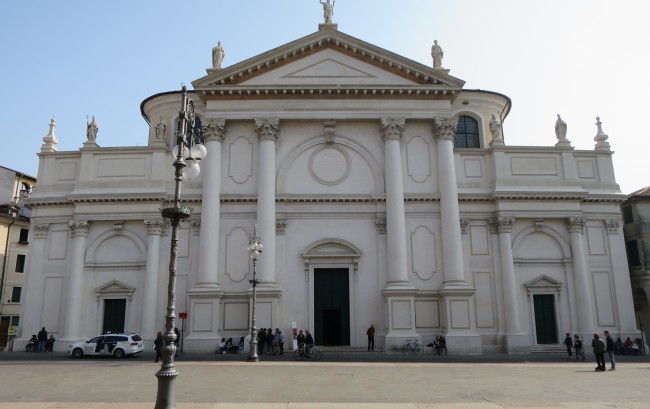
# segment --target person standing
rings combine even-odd
[[[48,334],[44,326],[41,330],[38,334],[37,337],[38,342],[37,349],[38,352],[43,352],[44,350],[45,344],[48,338]]]
[[[368,345],[368,351],[374,351],[374,343],[375,329],[372,323],[371,326],[367,329]]]
[[[585,360],[585,356],[583,350],[583,345],[582,341],[579,336],[576,333],[574,336],[574,347],[576,356],[576,360],[582,359],[583,362]]]
[[[175,356],[176,357],[178,357],[180,354],[180,345],[181,335],[177,327],[174,327],[174,332],[176,336],[174,343],[176,347]]]
[[[297,340],[298,349],[302,349],[302,348],[305,343],[305,335],[304,335],[302,330],[300,330],[298,336],[297,334],[296,342]]]
[[[275,337],[270,327],[267,332],[266,338],[266,342],[267,354],[270,355],[275,355],[274,346]]]
[[[610,334],[609,331],[605,330],[604,334],[606,337],[606,351],[608,354],[610,361],[610,371],[615,371],[616,361],[615,363],[615,358],[614,343],[613,339]]]
[[[258,334],[258,355],[263,355],[265,350],[266,334],[266,329],[262,327]]]
[[[158,362],[159,358],[162,359],[162,356],[161,351],[164,343],[161,331],[158,331],[157,336],[154,341],[154,349],[156,352],[156,357],[154,362]]]
[[[307,354],[309,354],[315,343],[311,333],[307,330],[305,330],[305,343],[306,345],[305,350]]]
[[[563,343],[565,346],[568,354],[568,358],[571,359],[572,359],[572,351],[573,343],[571,337],[569,333],[566,333],[565,339]]]
[[[600,337],[598,332],[595,332],[592,341],[592,347],[597,363],[596,371],[606,371],[605,365],[604,352],[605,354],[606,348],[605,344]]]
[[[282,333],[282,331],[278,331],[278,334],[276,335],[276,339],[278,343],[278,344],[279,352],[278,350],[279,355],[283,355],[284,353],[284,336]]]

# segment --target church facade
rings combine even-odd
[[[187,319],[175,323],[184,330],[184,350],[210,351],[221,337],[237,339],[250,333],[252,301],[252,266],[246,246],[255,229],[264,247],[257,265],[256,327],[278,328],[289,336],[292,326],[312,332],[318,345],[366,347],[366,329],[374,323],[377,347],[392,350],[417,337],[426,345],[437,335],[446,336],[449,354],[514,353],[561,344],[566,332],[587,337],[598,329],[625,336],[637,333],[621,223],[620,203],[625,199],[615,181],[608,138],[598,121],[594,150],[575,150],[566,136],[566,126],[558,116],[556,139],[551,133],[547,146],[508,146],[500,127],[510,110],[510,99],[500,93],[468,89],[439,64],[431,68],[343,33],[328,22],[312,34],[223,69],[220,60],[191,85],[206,151],[199,177],[183,182],[182,201],[193,208],[191,217],[180,225],[175,312],[187,312]],[[58,152],[52,127],[41,148],[37,185],[30,199],[32,230],[22,324],[22,336],[44,326],[60,341],[78,341],[106,331],[134,331],[151,341],[163,327],[167,295],[170,231],[160,212],[161,203],[174,195],[172,156],[181,94],[166,92],[147,98],[140,107],[150,126],[148,146],[102,148],[95,131],[78,151]]]

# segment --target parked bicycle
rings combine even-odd
[[[402,353],[405,354],[409,354],[413,353],[418,354],[418,355],[422,353],[423,349],[422,347],[416,339],[413,340],[407,339],[404,344],[402,348]]]
[[[295,360],[305,360],[320,361],[322,357],[322,351],[315,346],[308,347],[305,343],[303,345],[294,351],[293,356]]]

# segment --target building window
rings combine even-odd
[[[455,148],[480,148],[479,131],[478,122],[474,119],[468,116],[460,116],[458,122],[455,136],[454,145]]]
[[[19,239],[19,243],[23,244],[27,244],[28,243],[29,233],[29,229],[21,228],[20,233]]]
[[[10,325],[11,326],[15,327],[19,326],[20,321],[20,317],[18,316],[11,316]]]
[[[9,300],[13,303],[19,303],[20,301],[21,292],[22,288],[20,287],[13,287],[12,292],[11,300]]]
[[[626,247],[628,258],[629,267],[640,267],[641,265],[638,246],[636,239],[635,241],[630,241],[626,242]]]
[[[23,273],[24,272],[26,256],[22,254],[18,254],[16,260],[16,265],[15,272],[19,273]]]
[[[631,206],[627,206],[622,209],[623,213],[623,217],[625,225],[626,224],[633,223],[634,220],[633,217],[632,207]]]

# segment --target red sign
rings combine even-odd
[[[179,318],[183,320],[187,319],[188,315],[187,312],[182,312],[180,313],[179,314]]]

